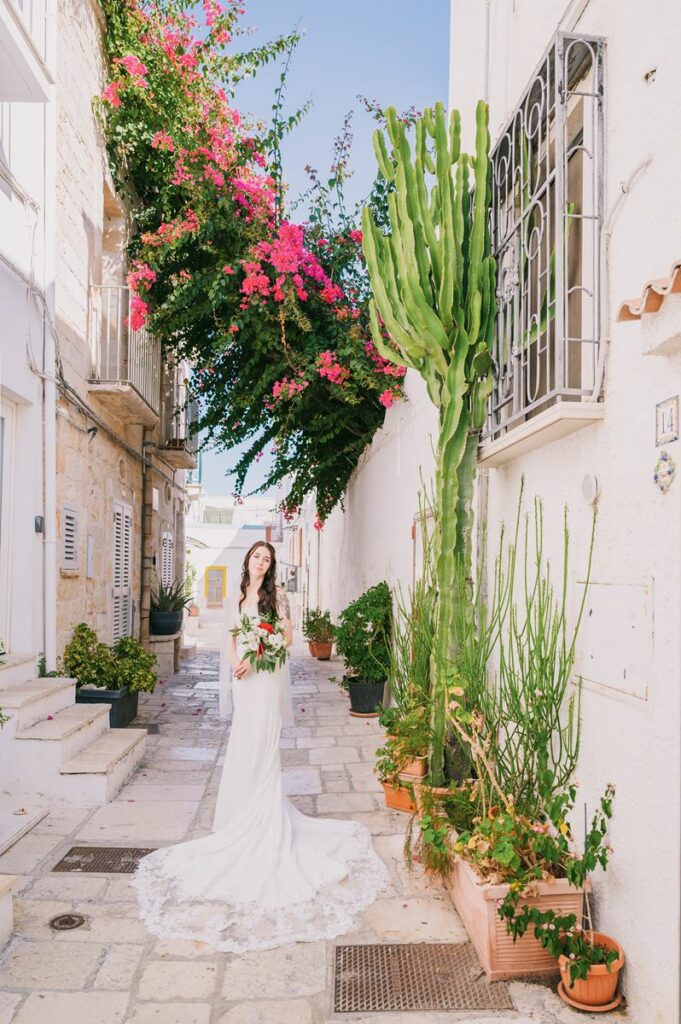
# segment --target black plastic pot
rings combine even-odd
[[[351,712],[358,714],[377,714],[382,704],[385,686],[385,681],[374,682],[356,678],[346,677],[347,688],[350,698]]]
[[[179,632],[181,628],[183,619],[183,610],[175,611],[162,611],[150,609],[150,633],[154,636],[160,636],[171,635]]]
[[[111,728],[121,728],[126,726],[137,716],[139,691],[131,692],[127,686],[116,690],[111,690],[102,688],[92,689],[76,688],[76,703],[96,704],[103,703],[110,703],[109,723]]]

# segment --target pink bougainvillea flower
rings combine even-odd
[[[314,522],[313,526],[315,530],[320,531],[323,529],[324,525],[323,521],[318,517],[317,517]]]
[[[114,63],[122,66],[131,76],[135,85],[142,88],[147,88],[148,84],[146,77],[148,70],[146,65],[135,55],[130,54],[114,60]]]
[[[233,267],[228,264],[223,267],[223,272],[228,275],[234,275],[236,272]]]
[[[379,402],[387,409],[391,408],[393,404],[395,397],[391,389],[387,389],[378,396]]]
[[[101,95],[101,99],[114,107],[121,107],[121,102],[119,92],[121,87],[121,83],[117,81],[113,81],[106,86]]]
[[[171,137],[167,132],[159,131],[154,134],[151,147],[170,152],[174,152],[175,146]]]

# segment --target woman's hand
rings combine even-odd
[[[233,673],[236,679],[242,679],[251,669],[251,663],[245,660],[240,660],[233,668]]]

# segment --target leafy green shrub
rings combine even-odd
[[[66,646],[63,659],[63,672],[68,676],[76,679],[78,688],[86,685],[115,690],[127,686],[131,692],[142,691],[153,692],[156,680],[153,668],[157,663],[156,656],[147,652],[139,641],[131,637],[121,638],[112,648],[98,640],[96,632],[83,622],[74,629],[72,638]]]
[[[333,641],[335,636],[336,628],[333,624],[328,610],[322,611],[318,609],[308,609],[304,616],[302,630],[304,638],[309,642],[316,643],[327,643]]]
[[[131,637],[120,638],[112,649],[116,665],[115,669],[118,688],[127,685],[131,692],[153,692],[156,682],[154,667],[158,662],[157,657],[144,649],[139,640]]]
[[[98,640],[96,632],[85,623],[80,623],[75,627],[72,638],[66,646],[64,651],[63,664],[66,675],[76,679],[78,687],[89,685],[110,689],[117,688],[115,662],[111,649],[104,643]]]
[[[379,682],[387,679],[390,668],[390,641],[392,614],[392,601],[389,587],[384,581],[368,590],[344,609],[340,616],[340,623],[336,630],[336,641],[338,653],[344,658],[350,674],[357,677],[358,682]]]

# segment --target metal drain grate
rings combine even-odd
[[[153,851],[153,848],[84,847],[72,847],[51,871],[55,872],[108,873],[133,873],[142,858]]]
[[[49,922],[50,927],[55,930],[72,930],[83,926],[86,920],[84,916],[79,914],[68,913],[53,917]]]
[[[413,944],[337,946],[335,951],[334,1012],[355,1012],[421,1010],[513,1009],[506,983],[487,981],[471,944],[424,944]]]

